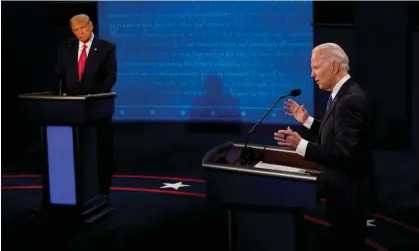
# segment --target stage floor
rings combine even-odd
[[[2,250],[26,250],[26,248],[48,250],[97,250],[101,248],[115,250],[163,250],[178,248],[184,250],[226,250],[227,245],[226,232],[226,215],[217,208],[207,204],[205,197],[205,180],[190,173],[171,172],[166,174],[153,172],[141,174],[120,174],[114,175],[110,203],[116,210],[100,221],[89,226],[85,226],[81,229],[73,229],[63,226],[49,226],[29,219],[29,211],[38,209],[41,199],[41,176],[36,174],[2,174]],[[403,222],[378,213],[371,216],[369,238],[365,240],[368,250],[419,250],[419,227],[403,218]],[[309,213],[305,217],[309,236],[305,239],[308,250],[324,250],[321,243],[323,238],[329,229],[328,224],[324,219],[323,208],[319,205],[319,209]]]

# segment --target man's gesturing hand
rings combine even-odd
[[[285,112],[286,115],[293,117],[299,122],[302,124],[308,119],[309,115],[303,104],[301,107],[298,103],[291,99],[288,99],[288,101],[286,101],[285,100],[283,108],[288,112]]]
[[[278,145],[283,146],[285,146],[296,149],[302,138],[297,132],[293,131],[288,127],[287,130],[279,130],[275,133],[274,134],[274,138],[277,142]]]

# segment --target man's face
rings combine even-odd
[[[75,35],[77,39],[84,43],[88,42],[92,35],[93,27],[92,23],[89,21],[78,21],[80,22],[75,21],[71,26],[72,31],[74,35]]]
[[[333,85],[334,71],[333,62],[330,61],[325,58],[321,53],[317,52],[313,52],[311,59],[311,77],[316,80],[315,81],[321,90],[333,91]]]

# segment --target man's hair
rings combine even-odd
[[[338,60],[341,64],[342,68],[349,72],[350,68],[349,63],[349,59],[344,50],[338,45],[334,43],[324,43],[317,46],[313,49],[313,52],[318,51],[322,52],[321,53],[323,57],[324,56],[328,59],[334,59]]]
[[[89,21],[90,23],[90,19],[88,15],[84,14],[80,14],[73,16],[69,21],[71,27],[73,23],[84,22],[88,23]]]

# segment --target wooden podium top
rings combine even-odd
[[[245,144],[229,142],[219,145],[210,150],[204,157],[202,162],[202,166],[208,168],[212,168],[256,174],[294,178],[314,181],[317,179],[317,175],[321,174],[319,167],[316,163],[306,160],[293,150],[287,148],[274,146],[268,146],[249,144],[247,147],[251,149],[253,155],[248,163],[244,165],[241,161],[241,155]],[[304,173],[287,172],[263,168],[254,166],[261,161],[267,164],[271,164],[300,169],[305,169]]]

